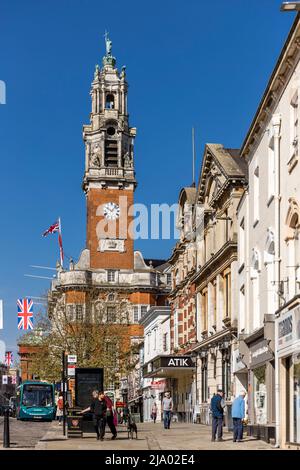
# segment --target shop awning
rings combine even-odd
[[[174,378],[181,377],[185,375],[189,375],[196,370],[194,359],[190,356],[181,356],[158,356],[151,361],[150,361],[143,366],[143,378]]]

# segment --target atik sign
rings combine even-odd
[[[184,357],[176,356],[162,356],[161,358],[161,362],[160,366],[163,367],[176,367],[189,368],[194,367],[193,359],[189,356],[182,356]]]

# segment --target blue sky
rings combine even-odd
[[[130,123],[138,129],[135,150],[137,180],[136,201],[143,204],[176,202],[180,188],[191,183],[192,176],[191,155],[191,126],[196,128],[197,175],[205,142],[217,142],[229,147],[240,147],[294,18],[294,13],[279,13],[280,1],[274,0],[158,0],[144,1],[64,0],[1,0],[0,57],[0,79],[6,83],[6,105],[0,105],[1,184],[0,188],[2,229],[0,233],[1,255],[0,296],[4,301],[4,330],[0,331],[0,339],[5,340],[9,349],[15,349],[17,335],[16,302],[17,297],[45,295],[50,280],[24,277],[26,273],[50,277],[52,272],[33,269],[30,265],[54,266],[58,256],[56,235],[43,239],[40,234],[61,215],[65,253],[76,259],[85,244],[85,198],[81,188],[84,165],[84,149],[82,139],[82,124],[89,124],[90,102],[89,91],[95,65],[104,55],[104,30],[109,30],[118,66],[126,65],[129,90]],[[141,249],[147,258],[168,258],[175,240],[143,240],[136,243],[136,249]]]

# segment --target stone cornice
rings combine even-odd
[[[197,291],[201,288],[203,283],[209,282],[210,277],[214,277],[227,267],[233,262],[231,261],[237,260],[237,243],[232,241],[228,241],[219,251],[204,264],[198,272],[196,272],[191,281],[198,285]]]
[[[256,113],[253,119],[248,132],[241,148],[241,156],[247,159],[256,147],[263,131],[266,120],[270,118],[271,113],[282,94],[289,80],[294,67],[299,59],[300,37],[300,13],[298,13],[281,52],[259,105]]]

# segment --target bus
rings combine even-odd
[[[16,416],[18,420],[40,420],[51,421],[55,419],[56,414],[56,410],[54,390],[54,385],[50,383],[39,381],[25,381],[17,388],[16,401]]]

